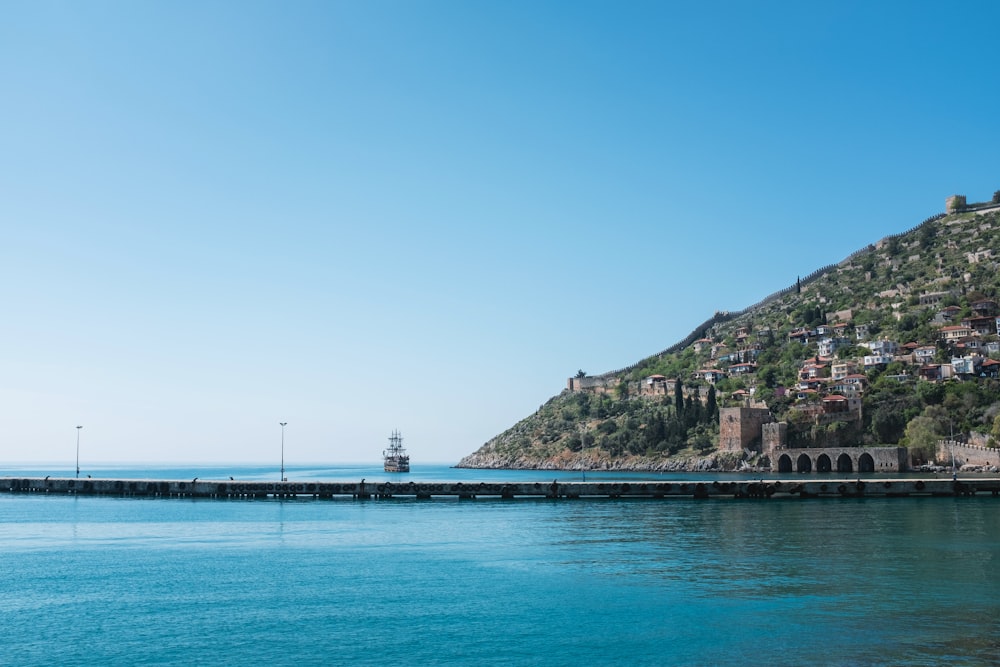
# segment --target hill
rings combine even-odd
[[[744,414],[727,408],[746,408],[782,425],[782,445],[800,447],[871,445],[906,446],[915,464],[932,459],[939,438],[956,436],[985,446],[1000,437],[1000,305],[1000,190],[990,202],[967,205],[963,196],[948,198],[946,213],[935,215],[907,231],[881,239],[738,312],[717,312],[678,343],[625,368],[593,376],[578,371],[560,394],[459,462],[459,467],[502,468],[684,470],[770,464],[757,436],[720,432],[720,414]]]

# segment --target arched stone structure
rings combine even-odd
[[[826,473],[833,472],[833,461],[836,461],[836,473],[843,473],[894,473],[909,470],[908,451],[903,447],[849,447],[847,448],[801,448],[776,450],[773,455],[777,457],[777,472],[782,473],[794,472],[805,473]]]

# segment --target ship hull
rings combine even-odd
[[[408,459],[406,460],[386,460],[384,463],[384,472],[410,472],[410,467]]]

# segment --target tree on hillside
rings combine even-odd
[[[713,422],[717,417],[718,409],[715,385],[711,385],[708,391],[706,407],[706,421]]]
[[[936,225],[932,222],[928,222],[921,226],[919,234],[919,245],[922,250],[927,250],[934,245],[935,238],[937,231]]]
[[[947,430],[944,425],[948,423],[947,411],[940,406],[928,406],[921,414],[915,417],[908,422],[905,429],[905,442],[907,446],[916,457],[926,461],[933,460],[936,452],[938,441],[947,434]]]
[[[682,382],[679,378],[675,380],[674,389],[674,401],[676,414],[678,418],[684,413],[684,403]]]
[[[624,379],[619,381],[618,385],[616,386],[615,391],[616,397],[620,400],[626,400],[629,396],[629,390],[627,382]]]

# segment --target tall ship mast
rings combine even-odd
[[[410,468],[409,460],[409,456],[403,446],[402,441],[402,437],[398,430],[394,430],[390,436],[388,448],[383,451],[384,463],[384,471],[389,472],[409,472]]]

